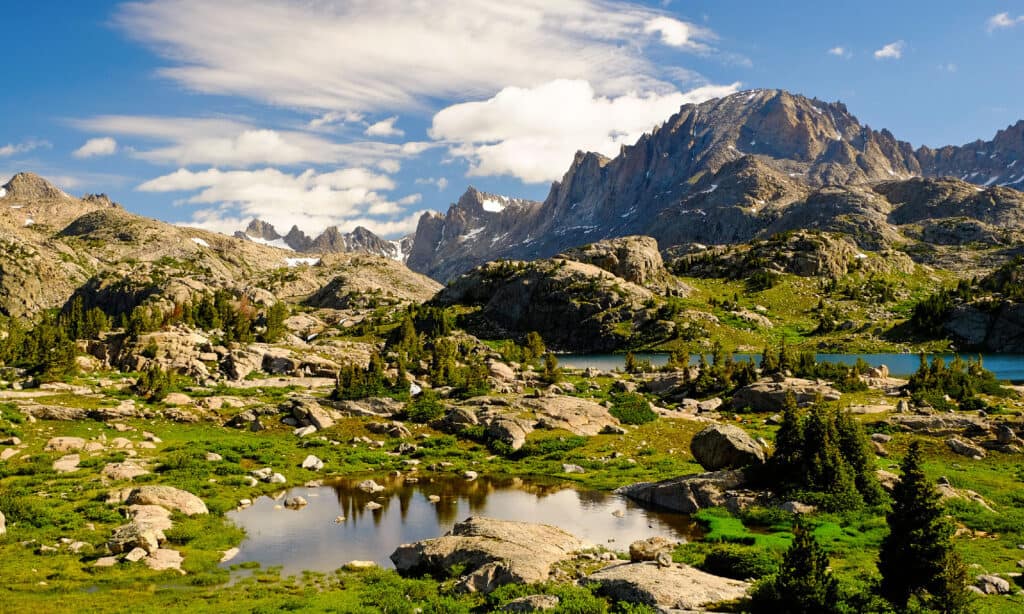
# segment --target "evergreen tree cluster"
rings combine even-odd
[[[930,612],[942,614],[970,614],[975,611],[973,598],[968,589],[969,575],[966,567],[952,544],[953,526],[945,517],[936,488],[923,471],[919,442],[914,441],[902,463],[902,477],[894,490],[892,507],[886,518],[889,534],[883,539],[877,564],[882,580],[869,592],[844,590],[830,569],[827,554],[815,540],[812,532],[798,517],[793,530],[794,539],[785,556],[779,572],[760,581],[752,592],[748,610],[756,613],[793,614],[884,612]]]
[[[769,465],[771,479],[779,490],[831,510],[849,510],[882,503],[884,495],[877,478],[873,451],[861,424],[848,413],[821,402],[815,403],[808,411],[801,411],[797,406],[794,398],[789,394],[782,415],[782,423],[776,435],[776,446]]]
[[[815,352],[799,352],[784,342],[776,352],[767,347],[763,349],[760,367],[762,375],[790,372],[795,377],[832,381],[836,388],[843,392],[853,392],[866,390],[867,386],[860,377],[868,372],[870,365],[860,357],[852,367],[841,364],[826,362],[817,362]]]
[[[909,379],[907,388],[917,401],[924,401],[934,405],[945,405],[947,396],[962,404],[980,393],[1003,397],[1013,395],[1013,391],[1003,387],[992,372],[986,369],[980,356],[976,360],[970,359],[965,361],[958,354],[948,363],[940,356],[933,357],[931,361],[922,352],[918,369]]]

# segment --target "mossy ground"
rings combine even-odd
[[[121,434],[102,422],[32,422],[21,418],[9,404],[0,407],[2,431],[21,437],[27,445],[18,458],[0,463],[0,509],[7,515],[8,533],[0,539],[0,611],[143,611],[172,610],[231,612],[268,611],[410,612],[417,608],[430,612],[489,611],[497,602],[476,595],[445,597],[449,585],[434,579],[406,580],[387,570],[283,577],[275,569],[256,569],[234,577],[218,564],[222,551],[239,544],[245,536],[222,516],[241,500],[276,490],[272,485],[247,486],[243,478],[253,469],[269,466],[283,473],[292,485],[326,476],[298,467],[305,455],[314,454],[326,461],[329,475],[377,475],[405,468],[400,457],[387,454],[399,441],[389,440],[382,450],[348,443],[354,436],[382,437],[366,430],[369,419],[347,418],[321,434],[340,445],[314,438],[301,440],[273,420],[264,432],[237,431],[213,423],[181,424],[158,420],[125,421],[136,430]],[[415,434],[430,434],[416,454],[423,466],[442,461],[452,463],[446,470],[458,473],[470,469],[484,475],[546,476],[572,481],[584,487],[606,490],[634,482],[657,480],[700,471],[688,450],[691,437],[705,425],[694,421],[661,418],[648,424],[629,428],[627,434],[580,438],[564,432],[539,431],[532,434],[524,451],[506,458],[482,444],[412,425]],[[94,456],[83,454],[80,470],[66,474],[53,473],[50,464],[64,453],[43,451],[46,440],[57,435],[127,437],[137,442],[144,429],[163,439],[155,450],[135,450],[153,471],[132,483],[158,483],[180,487],[201,496],[211,510],[210,517],[175,517],[175,526],[168,534],[170,546],[184,553],[186,575],[151,571],[140,565],[119,564],[109,569],[92,567],[112,529],[124,522],[114,505],[104,503],[108,491],[131,483],[102,484],[98,474],[105,464],[126,459],[128,451],[108,449]],[[953,455],[940,439],[927,439],[927,470],[932,477],[946,476],[955,487],[974,490],[991,503],[994,513],[967,501],[951,501],[946,507],[962,529],[955,543],[974,573],[1013,573],[1024,552],[1017,547],[1024,542],[1024,458],[994,452],[979,462]],[[835,514],[813,514],[809,519],[816,537],[829,553],[834,571],[852,586],[867,586],[873,575],[878,546],[885,533],[884,509]],[[747,544],[766,551],[782,552],[789,543],[791,516],[776,510],[754,510],[735,516],[721,510],[704,511],[698,518],[708,529],[703,540],[680,547],[677,559],[698,565],[717,542]],[[773,440],[775,427],[765,424],[766,413],[725,416],[757,436]],[[979,598],[982,612],[1024,611],[1024,596]],[[880,467],[895,471],[912,436],[895,433]],[[35,401],[93,407],[111,400],[60,394]],[[63,547],[52,553],[36,553],[40,545],[56,545],[62,537],[92,545],[76,555]],[[578,611],[609,611],[615,607],[581,589]],[[231,390],[273,404],[286,392],[269,388]],[[882,400],[878,393],[845,394],[844,403],[859,404]],[[603,377],[587,395],[601,399],[608,397],[611,380]],[[587,473],[563,474],[562,463],[579,464]],[[864,417],[869,430],[881,430],[881,416]],[[225,460],[213,463],[204,459],[206,452],[219,453]],[[577,375],[567,378],[583,390],[584,380]]]

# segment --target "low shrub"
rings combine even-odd
[[[657,415],[651,408],[650,404],[645,397],[636,393],[623,393],[612,396],[612,406],[608,412],[622,423],[630,425],[641,425],[657,420]]]

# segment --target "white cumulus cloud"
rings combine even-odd
[[[435,114],[430,132],[431,136],[448,144],[453,155],[467,159],[470,164],[469,175],[511,175],[531,184],[559,179],[568,168],[577,150],[595,151],[613,157],[623,144],[632,144],[644,133],[666,120],[685,103],[696,103],[738,91],[739,84],[700,87],[685,93],[647,94],[626,94],[616,97],[598,96],[588,82],[579,80],[556,80],[534,88],[506,88],[488,100],[453,105]]]
[[[77,158],[85,158],[111,155],[117,152],[118,145],[116,139],[109,137],[100,137],[87,140],[83,145],[71,154]]]
[[[987,22],[987,28],[989,32],[992,32],[999,29],[1011,28],[1017,25],[1024,23],[1024,14],[1013,18],[1007,11],[991,16]]]
[[[873,53],[875,59],[901,59],[905,45],[905,41],[899,40],[885,45]]]
[[[709,48],[705,41],[715,40],[715,36],[711,31],[693,24],[669,17],[659,16],[651,19],[644,24],[644,32],[648,34],[658,34],[662,43],[669,46],[688,49],[695,51],[707,51]]]
[[[364,134],[368,136],[383,137],[400,136],[404,136],[404,131],[395,127],[395,123],[399,117],[393,116],[372,124],[366,128]]]

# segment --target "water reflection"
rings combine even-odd
[[[398,545],[442,535],[458,521],[472,515],[551,524],[560,527],[590,543],[625,549],[631,541],[657,535],[678,539],[695,537],[700,529],[687,516],[644,509],[614,494],[590,490],[579,490],[564,482],[521,479],[517,477],[481,478],[472,481],[450,477],[422,477],[413,484],[400,477],[374,477],[385,491],[370,494],[357,487],[364,478],[340,478],[316,488],[295,488],[276,498],[261,497],[250,507],[227,515],[248,532],[239,554],[230,564],[258,560],[263,566],[282,565],[286,573],[297,573],[303,570],[330,571],[350,560],[371,560],[390,568],[389,555]],[[290,496],[304,496],[310,504],[299,510],[282,509],[280,502]],[[377,509],[366,509],[370,501],[381,506]],[[344,522],[335,522],[340,515]]]

